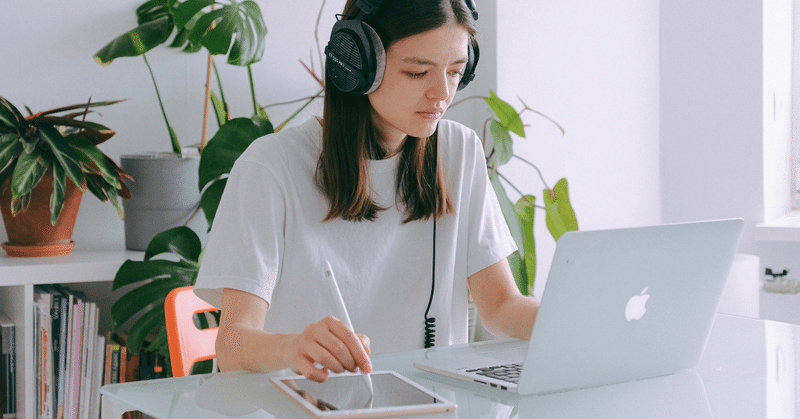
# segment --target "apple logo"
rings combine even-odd
[[[626,306],[625,313],[626,318],[628,321],[641,319],[644,315],[646,311],[646,303],[650,297],[650,295],[646,294],[648,287],[645,287],[640,294],[641,295],[636,295],[630,298]]]

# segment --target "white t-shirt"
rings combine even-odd
[[[376,204],[390,209],[379,212],[376,221],[351,222],[339,219],[322,223],[329,207],[327,198],[317,185],[315,174],[321,149],[322,127],[315,117],[301,125],[256,140],[235,163],[214,221],[194,292],[213,306],[220,307],[222,288],[239,289],[259,296],[269,303],[264,329],[273,333],[300,333],[309,324],[330,315],[338,316],[324,273],[326,260],[330,261],[355,331],[370,337],[372,354],[423,348],[424,316],[431,290],[433,220],[402,223],[404,214],[396,203],[396,167],[400,156],[370,162],[370,171]],[[455,122],[444,120],[439,123],[440,160],[445,168],[447,187],[456,212],[436,221],[436,244],[435,292],[429,316],[436,318],[436,346],[468,342],[468,306],[467,277],[503,259],[516,249],[489,181],[480,140],[473,131]]]

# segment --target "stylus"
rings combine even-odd
[[[354,331],[352,324],[350,319],[334,274],[330,262],[326,260],[326,265],[327,269],[325,273],[326,277],[329,278],[328,284],[329,283],[331,288],[331,292],[334,298],[341,319],[350,330]],[[373,394],[373,387],[371,377],[369,373],[363,373],[362,376],[363,376],[371,394]]]

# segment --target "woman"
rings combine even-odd
[[[288,368],[315,381],[324,381],[330,372],[371,371],[369,354],[423,348],[426,318],[436,318],[435,344],[463,343],[467,341],[468,291],[472,296],[486,328],[496,335],[529,338],[538,307],[536,302],[519,294],[505,259],[515,248],[488,179],[481,143],[474,132],[459,124],[441,119],[471,62],[471,48],[476,47],[473,15],[463,0],[386,0],[373,10],[367,1],[348,0],[342,24],[365,22],[375,31],[364,42],[374,42],[378,59],[376,82],[367,83],[366,94],[345,91],[349,85],[335,69],[337,26],[329,45],[323,118],[259,139],[239,159],[229,177],[194,292],[223,310],[216,348],[220,370],[275,370]],[[332,264],[356,334],[336,318],[335,299],[325,281],[325,260]]]

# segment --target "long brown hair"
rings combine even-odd
[[[369,170],[369,159],[383,159],[385,155],[379,134],[373,124],[368,96],[344,93],[336,88],[326,74],[326,81],[323,118],[323,139],[322,150],[317,169],[317,181],[329,200],[329,209],[325,222],[338,218],[350,221],[375,220],[382,209],[372,200]],[[440,217],[455,212],[446,187],[446,181],[438,155],[438,128],[429,138],[407,137],[402,146],[396,181],[398,194],[405,207],[406,216],[404,222]],[[473,40],[475,35],[474,21],[462,0],[384,0],[378,11],[363,20],[377,32],[386,50],[393,42],[454,22],[465,28]],[[342,18],[353,18],[360,13],[356,0],[348,0]]]

